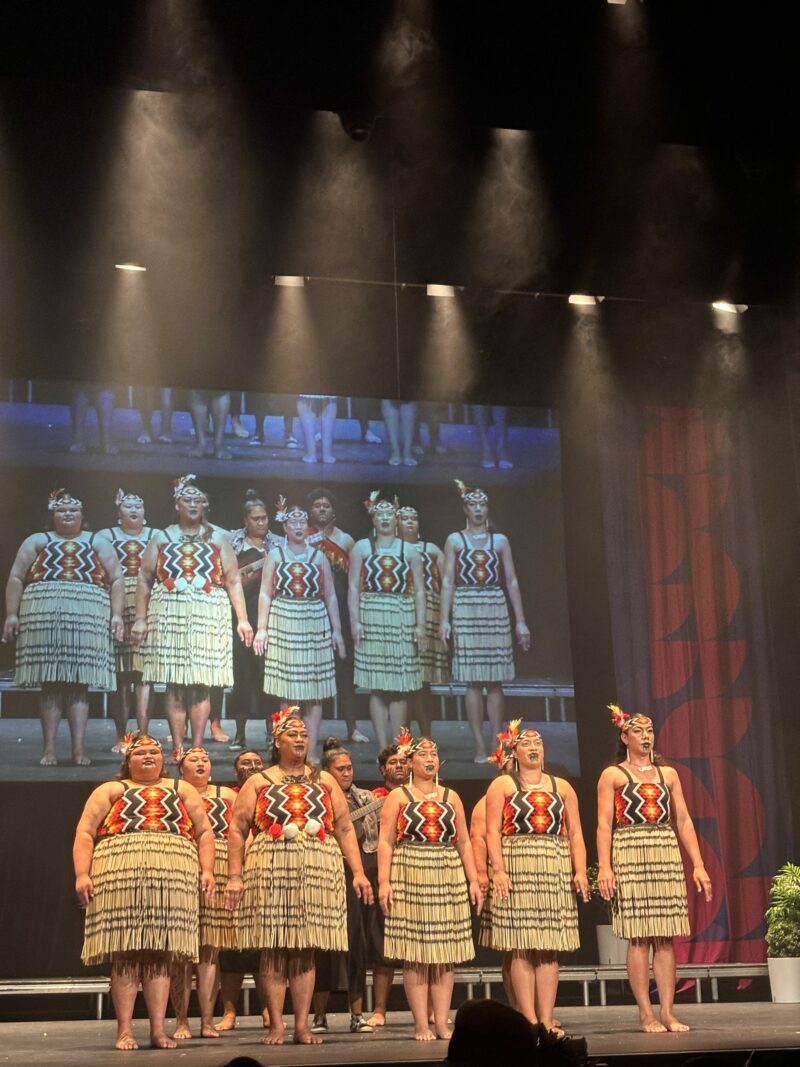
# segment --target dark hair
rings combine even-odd
[[[238,770],[238,765],[239,761],[244,755],[251,754],[256,755],[263,759],[258,751],[254,749],[245,749],[237,754],[233,762],[233,768],[234,772]]]
[[[315,782],[319,779],[320,771],[320,767],[311,761],[307,752],[306,764],[311,768],[311,780]],[[270,754],[270,765],[275,766],[279,765],[279,755],[275,739],[273,737]],[[296,715],[292,718],[297,718],[303,721],[301,715]]]
[[[335,511],[337,507],[337,500],[335,496],[330,490],[320,487],[318,487],[309,492],[306,499],[309,507],[319,499],[324,498],[328,500]]]
[[[131,749],[124,756],[118,773],[115,779],[121,781],[130,778],[130,769],[129,758]],[[164,770],[165,762],[163,750],[161,750],[162,760],[161,776],[164,777]]]
[[[621,733],[617,743],[614,763],[618,764],[624,761],[628,758],[628,747],[623,743]],[[658,766],[664,766],[666,762],[664,758],[658,753],[653,750],[651,754],[651,764]]]
[[[255,489],[250,488],[246,490],[243,508],[244,518],[246,519],[251,509],[258,506],[264,507],[267,511],[266,504]]]
[[[377,756],[377,762],[379,767],[382,771],[391,756],[395,755],[399,752],[399,747],[396,743],[392,743],[380,750]]]
[[[325,739],[322,746],[322,753],[321,764],[323,769],[328,770],[335,759],[341,756],[351,757],[349,751],[345,748],[337,737],[332,736]]]

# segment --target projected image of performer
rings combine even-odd
[[[131,1026],[139,984],[143,989],[150,1025],[150,1044],[157,1048],[175,1048],[177,1043],[166,1035],[164,1028],[172,969],[198,959],[198,891],[209,899],[214,895],[214,838],[201,797],[192,785],[163,776],[164,762],[159,742],[138,732],[126,738],[123,763],[118,780],[103,783],[91,793],[78,824],[73,849],[76,898],[86,912],[82,961],[87,965],[111,962],[111,995],[117,1020],[116,1048],[128,1050],[139,1048]]]
[[[117,739],[111,751],[119,754],[122,740],[126,733],[128,720],[135,714],[138,730],[147,731],[151,686],[142,681],[143,657],[141,649],[131,643],[131,629],[135,620],[135,599],[142,556],[153,532],[152,528],[145,525],[145,504],[140,495],[119,489],[114,500],[118,510],[118,525],[103,530],[98,534],[111,542],[122,568],[125,596],[123,620],[125,628],[123,640],[115,644],[117,690],[112,702],[112,713],[116,728]]]
[[[429,736],[431,719],[429,686],[447,683],[449,676],[448,657],[440,639],[441,589],[441,576],[444,566],[444,553],[435,543],[420,538],[419,516],[415,507],[404,505],[398,509],[398,530],[401,537],[406,543],[416,546],[421,559],[425,586],[425,633],[418,650],[422,663],[424,689],[419,692],[414,701],[412,715],[416,717],[422,733]]]
[[[41,686],[40,711],[43,740],[42,766],[55,766],[58,726],[65,711],[70,725],[73,763],[86,767],[92,762],[85,754],[85,734],[89,710],[88,691],[90,686],[112,693],[116,687],[112,639],[123,640],[124,585],[122,571],[114,549],[106,539],[83,530],[83,503],[62,487],[51,493],[47,503],[52,529],[32,534],[22,542],[11,569],[6,588],[6,613],[2,642],[17,641],[15,683],[19,687]]]
[[[347,951],[347,922],[342,854],[351,868],[353,889],[363,902],[372,903],[372,889],[363,872],[360,852],[345,799],[333,776],[308,764],[308,732],[297,707],[287,708],[273,716],[273,750],[271,766],[245,781],[235,805],[229,838],[229,872],[225,903],[232,909],[239,907],[239,937],[242,947],[262,950],[260,968],[267,992],[270,1026],[264,1044],[284,1043],[283,1003],[288,979],[295,1019],[294,1042],[301,1044],[319,1044],[322,1038],[310,1032],[308,1018],[315,979],[314,950]],[[243,862],[244,843],[251,831],[254,837]]]
[[[330,565],[319,547],[307,545],[308,515],[304,508],[289,504],[281,496],[275,521],[283,522],[287,543],[271,550],[264,565],[259,597],[258,626],[253,647],[257,655],[264,655],[263,691],[285,700],[303,704],[312,762],[319,759],[318,742],[323,700],[335,695],[334,653],[344,658],[345,648],[341,633],[338,605]]]
[[[612,902],[612,925],[615,935],[628,940],[627,965],[629,980],[639,1011],[640,1030],[650,1033],[687,1031],[689,1027],[677,1019],[673,1011],[676,976],[676,964],[673,938],[690,934],[685,876],[675,830],[692,863],[694,888],[710,902],[713,888],[702,859],[694,826],[687,809],[678,774],[655,752],[653,720],[643,714],[629,715],[615,705],[608,705],[619,734],[615,764],[603,771],[598,784],[598,886],[604,899]],[[649,954],[653,951],[653,971],[660,1002],[660,1019],[654,1014],[649,993]]]
[[[421,560],[417,550],[397,536],[397,503],[382,498],[376,489],[365,503],[373,525],[372,535],[357,542],[350,555],[349,608],[355,651],[354,685],[370,691],[370,712],[378,745],[382,748],[387,744],[389,725],[397,733],[408,721],[407,695],[422,689],[422,662],[418,651],[425,635],[425,591]]]
[[[393,790],[385,800],[381,818],[378,853],[379,881],[379,903],[385,915],[385,952],[390,958],[402,960],[405,993],[413,1016],[416,1040],[450,1039],[448,1020],[454,982],[454,965],[473,959],[470,902],[480,913],[482,898],[461,800],[455,792],[438,784],[439,759],[437,746],[429,739],[414,740],[407,730],[398,739],[401,751],[410,758],[411,774],[408,785]],[[429,1027],[429,994],[433,1009],[435,1034]]]
[[[246,645],[252,644],[253,629],[248,621],[236,557],[224,532],[206,519],[209,501],[206,493],[194,484],[194,475],[186,475],[174,482],[173,493],[178,521],[152,536],[142,559],[136,595],[136,619],[130,632],[133,644],[144,644],[144,681],[167,684],[167,712],[174,749],[182,748],[189,718],[193,742],[201,744],[211,709],[210,690],[215,687],[227,687],[233,684],[230,606],[236,614],[238,638]]]
[[[507,537],[489,528],[489,497],[481,488],[471,488],[456,480],[466,518],[465,528],[449,535],[446,542],[442,593],[440,634],[443,644],[453,637],[452,679],[466,684],[466,708],[475,743],[475,764],[488,762],[483,736],[484,706],[482,689],[487,688],[486,709],[493,733],[499,732],[504,706],[502,683],[514,679],[513,647],[507,597],[514,614],[516,638],[520,648],[525,652],[530,648],[531,636],[525,620],[521,594]]]
[[[178,752],[177,761],[181,780],[193,786],[200,795],[214,837],[215,855],[214,868],[215,890],[213,897],[203,891],[199,892],[199,961],[196,966],[196,983],[201,1022],[201,1038],[216,1038],[220,1035],[214,1025],[214,1010],[219,982],[218,958],[221,949],[234,949],[237,945],[237,935],[233,912],[224,906],[224,891],[227,880],[227,841],[233,804],[237,795],[232,788],[211,784],[212,763],[208,752],[201,746]],[[188,1016],[191,987],[191,963],[187,960],[177,966],[172,976],[171,993],[176,1019],[174,1038],[180,1040],[192,1038]]]
[[[567,781],[544,772],[544,745],[538,731],[520,728],[520,720],[514,720],[498,740],[513,756],[513,766],[490,785],[486,802],[486,839],[492,871],[491,921],[486,940],[489,946],[506,954],[516,1008],[533,1023],[538,1023],[560,1036],[553,1014],[559,978],[558,952],[576,950],[579,946],[576,892],[589,901],[585,846],[575,791]]]
[[[266,557],[284,538],[275,537],[270,531],[266,505],[255,490],[249,489],[245,493],[244,514],[244,526],[230,533],[229,539],[236,556],[246,607],[248,620],[255,634],[258,624],[258,600]],[[265,719],[267,702],[263,687],[263,663],[253,648],[242,642],[233,640],[233,664],[234,684],[230,703],[236,726],[236,734],[230,749],[236,751],[246,748],[246,726],[248,719]]]
[[[357,727],[355,691],[353,681],[353,649],[348,602],[348,593],[350,554],[354,545],[354,539],[337,525],[337,500],[329,489],[317,488],[307,495],[310,526],[307,542],[319,546],[331,566],[347,658],[343,660],[339,657],[335,659],[337,702],[338,711],[345,721],[349,740],[355,743],[365,743],[369,740]]]

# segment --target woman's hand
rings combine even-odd
[[[110,622],[110,631],[113,639],[121,643],[124,639],[124,624],[122,616],[118,615],[112,615]]]
[[[244,891],[242,876],[238,875],[229,875],[224,894],[224,904],[227,909],[232,911],[236,910],[241,902]]]
[[[255,654],[261,656],[265,653],[268,641],[268,631],[264,628],[260,628],[256,631],[252,646],[252,647]]]
[[[200,881],[201,892],[204,894],[207,901],[211,901],[215,895],[216,887],[215,879],[213,871],[201,872]]]
[[[418,648],[422,647],[425,637],[425,628],[424,623],[415,625],[413,632],[413,638]]]
[[[87,874],[76,877],[75,889],[79,906],[82,908],[87,908],[94,897],[94,889],[91,877]]]
[[[352,635],[355,647],[360,647],[364,636],[364,629],[360,622],[357,622],[352,625]]]
[[[484,902],[484,895],[477,880],[469,883],[469,894],[471,902],[475,909],[477,914],[480,915]]]
[[[585,870],[574,873],[573,884],[578,895],[580,896],[584,903],[588,903],[590,899],[590,889],[587,875]]]
[[[615,893],[616,889],[616,878],[612,869],[609,867],[600,866],[597,881],[601,897],[605,900],[611,900]]]
[[[378,902],[384,916],[388,916],[390,909],[393,895],[390,883],[380,883],[378,891]]]
[[[240,639],[248,649],[253,645],[253,629],[247,618],[238,622],[237,627],[237,633]]]
[[[710,902],[712,898],[712,883],[704,865],[700,864],[693,869],[693,880],[698,893],[703,893],[706,902]]]
[[[522,651],[528,651],[531,644],[531,637],[529,628],[525,622],[518,622],[516,625],[516,639]]]
[[[6,643],[14,641],[19,634],[20,626],[18,614],[9,614],[6,618],[3,628],[2,637],[2,642]]]
[[[488,895],[489,887],[489,881],[488,872],[478,870],[478,884],[484,897]]]
[[[493,872],[493,892],[498,898],[504,900],[508,898],[510,891],[510,879],[508,875],[505,871],[497,872]]]
[[[342,635],[340,630],[334,630],[332,633],[332,647],[341,659],[346,658],[346,649]]]
[[[141,646],[146,640],[148,632],[148,628],[146,620],[142,618],[137,618],[132,625],[130,632],[130,638],[131,644],[137,647]]]
[[[361,873],[353,876],[353,888],[356,894],[364,904],[370,905],[374,903],[374,895],[371,883],[365,874]]]
[[[439,633],[440,642],[445,649],[447,649],[451,634],[451,626],[449,622],[444,622],[440,622]]]

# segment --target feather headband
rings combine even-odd
[[[483,489],[476,487],[469,487],[461,480],[456,478],[454,481],[462,500],[468,503],[482,503],[488,501],[488,495]]]
[[[48,510],[53,511],[62,506],[70,506],[77,507],[82,509],[83,505],[81,500],[72,495],[67,489],[61,487],[55,489],[49,494],[48,501]]]
[[[647,716],[639,714],[631,715],[622,710],[618,705],[611,703],[606,706],[611,714],[612,722],[622,734],[626,732],[631,726],[636,725],[649,726],[653,725],[652,719]]]

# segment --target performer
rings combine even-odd
[[[319,761],[318,742],[323,700],[335,695],[334,649],[342,659],[346,651],[341,634],[338,605],[330,566],[321,549],[306,544],[308,516],[305,510],[296,505],[288,506],[282,496],[278,502],[276,520],[284,524],[286,544],[270,551],[265,561],[259,594],[258,627],[253,647],[257,655],[265,655],[263,690],[288,702],[302,702],[312,762]]]
[[[249,623],[256,632],[258,619],[258,600],[265,561],[268,553],[285,540],[270,533],[266,506],[255,490],[249,488],[245,495],[243,527],[229,534],[231,545],[236,555]],[[263,689],[263,663],[252,648],[234,639],[233,644],[233,667],[234,681],[231,704],[236,725],[236,734],[230,750],[237,751],[246,747],[246,724],[249,719],[266,719],[267,702]]]
[[[288,978],[295,1019],[294,1042],[301,1044],[320,1044],[321,1038],[309,1031],[308,1017],[314,985],[314,950],[347,950],[345,891],[342,852],[352,871],[354,892],[367,903],[372,903],[372,891],[361,864],[360,853],[345,800],[333,776],[308,765],[308,732],[296,706],[273,715],[273,763],[267,770],[245,781],[235,805],[229,838],[229,871],[225,905],[233,909],[240,906],[239,919],[240,945],[262,950],[260,969],[266,984],[270,1023],[264,1044],[284,1043],[283,1002]],[[244,843],[251,830],[254,838],[247,852],[242,875]]]
[[[349,607],[355,651],[354,684],[370,691],[370,712],[378,744],[382,749],[388,743],[387,728],[398,731],[408,722],[407,694],[422,688],[422,665],[418,651],[425,634],[425,591],[421,560],[418,551],[397,537],[397,503],[382,498],[376,489],[364,503],[373,523],[373,536],[357,541],[350,556]]]
[[[569,782],[544,772],[544,747],[540,733],[532,729],[520,729],[520,720],[514,720],[498,740],[513,753],[514,765],[510,773],[502,775],[489,786],[486,807],[486,838],[492,869],[492,896],[490,946],[509,955],[509,971],[517,1008],[530,1020],[560,1035],[553,1017],[559,974],[557,953],[579,948],[578,922],[575,891],[588,903],[589,888],[586,870],[586,850],[581,828],[577,798]]]
[[[224,890],[227,877],[227,843],[232,807],[237,795],[230,787],[210,785],[212,766],[208,752],[201,746],[178,753],[177,761],[181,779],[194,787],[200,795],[214,836],[215,852],[214,872],[215,894],[213,898],[201,892],[199,898],[199,961],[196,967],[198,1000],[201,1018],[201,1038],[216,1038],[220,1035],[214,1025],[214,1008],[220,980],[218,962],[219,950],[235,948],[237,944],[236,930],[233,913],[224,907]],[[176,966],[171,983],[172,1000],[176,1016],[176,1029],[173,1036],[177,1039],[190,1039],[192,1035],[188,1018],[189,1001],[191,992],[191,963],[187,961]]]
[[[316,984],[312,1002],[313,1020],[311,1033],[326,1033],[328,1029],[326,1009],[331,989],[341,988],[340,976],[343,970],[351,1012],[349,1029],[351,1033],[372,1033],[374,1028],[363,1019],[363,1007],[367,968],[365,927],[368,914],[376,909],[364,906],[353,891],[347,886],[347,929],[348,949],[346,954],[322,952],[316,953]],[[339,785],[346,800],[360,849],[365,873],[372,884],[368,864],[376,870],[376,861],[379,815],[382,802],[371,791],[357,788],[353,780],[353,764],[349,753],[336,737],[328,737],[323,745],[322,767],[332,775]]]
[[[477,874],[461,801],[455,792],[438,784],[439,760],[437,746],[429,739],[414,740],[406,729],[399,739],[400,749],[410,758],[411,776],[408,785],[391,791],[382,810],[378,852],[379,880],[379,903],[386,917],[385,950],[388,957],[404,960],[404,988],[414,1020],[416,1040],[450,1039],[448,1019],[454,981],[453,965],[473,959],[474,949],[471,932],[470,901],[480,913],[483,899],[477,880]],[[429,992],[433,1007],[435,1034],[429,1027],[428,1002]]]
[[[690,1028],[676,1018],[673,1010],[676,975],[674,937],[690,934],[684,870],[672,822],[693,866],[693,883],[709,902],[713,887],[702,861],[696,833],[685,802],[678,774],[655,752],[653,721],[641,713],[631,716],[612,703],[609,707],[619,734],[615,765],[605,768],[598,782],[598,885],[603,898],[612,902],[612,927],[616,936],[629,940],[627,966],[630,984],[639,1009],[640,1029],[645,1032],[684,1032]],[[655,1015],[649,997],[649,953],[653,950],[653,971],[660,1000],[660,1021]]]
[[[415,507],[405,505],[398,510],[398,527],[401,538],[407,543],[417,547],[421,560],[425,586],[425,633],[419,651],[422,662],[424,689],[418,692],[414,700],[412,715],[416,717],[423,735],[430,735],[431,725],[430,703],[432,702],[429,686],[448,682],[449,672],[447,653],[440,640],[441,574],[444,567],[444,553],[435,543],[419,539],[419,516]]]
[[[207,522],[208,495],[193,484],[196,476],[189,474],[175,481],[173,494],[179,522],[153,534],[143,556],[136,593],[136,619],[130,633],[134,646],[146,642],[144,654],[144,680],[167,684],[167,712],[174,750],[182,748],[189,716],[193,742],[201,744],[211,709],[210,688],[233,685],[230,603],[236,613],[238,638],[248,647],[252,642],[253,632],[247,614],[236,558],[224,532]]]
[[[486,687],[488,717],[494,733],[499,732],[504,706],[502,683],[514,679],[513,649],[506,594],[514,612],[517,643],[526,652],[531,642],[509,542],[505,536],[489,529],[489,498],[482,489],[468,487],[456,478],[466,518],[465,530],[452,533],[446,540],[442,593],[440,634],[443,644],[448,642],[452,633],[454,644],[452,675],[454,682],[467,683],[466,710],[475,741],[475,763],[488,763],[482,732],[484,713],[482,690]]]
[[[214,839],[202,800],[192,785],[163,777],[163,756],[159,742],[139,732],[126,736],[120,780],[103,783],[91,793],[77,827],[73,853],[78,903],[87,910],[82,960],[87,966],[111,961],[111,994],[117,1019],[117,1049],[138,1049],[132,1030],[132,1017],[139,983],[143,989],[150,1025],[150,1041],[154,1048],[173,1048],[177,1045],[164,1031],[171,968],[198,960],[198,880],[201,893],[209,899],[214,895]]]
[[[389,959],[384,955],[385,925],[385,915],[379,906],[367,910],[366,925],[368,965],[373,969],[373,1012],[367,1022],[373,1029],[383,1027],[386,1021],[389,994],[392,986],[396,967],[401,965],[398,961]],[[377,761],[384,784],[375,788],[372,794],[378,798],[385,798],[392,790],[400,787],[407,782],[410,770],[407,758],[396,743],[392,743],[379,752]],[[376,898],[378,893],[377,847],[374,853],[368,854],[363,848],[365,872],[370,879]]]
[[[3,643],[17,639],[15,685],[21,687],[41,686],[40,713],[43,738],[42,766],[55,766],[58,726],[65,710],[70,724],[73,764],[86,767],[92,763],[85,753],[85,734],[89,710],[88,691],[90,686],[110,692],[116,688],[112,640],[122,640],[124,591],[122,571],[112,546],[104,539],[83,530],[83,503],[62,487],[49,494],[48,509],[53,529],[29,535],[19,548],[6,585],[6,616],[2,637]]]
[[[151,686],[142,681],[143,660],[142,651],[131,643],[130,633],[135,617],[135,597],[142,556],[153,532],[151,527],[145,525],[145,505],[142,497],[136,493],[126,492],[119,488],[115,500],[118,511],[118,525],[101,531],[98,536],[104,536],[113,546],[122,569],[125,595],[123,619],[125,628],[123,640],[115,644],[117,691],[111,705],[118,738],[110,751],[118,755],[131,713],[131,696],[134,696],[134,711],[139,731],[147,732]]]
[[[336,698],[338,710],[345,721],[349,740],[355,743],[366,743],[370,739],[357,728],[356,701],[352,670],[353,650],[348,604],[348,586],[350,553],[355,543],[352,537],[336,525],[336,498],[330,490],[318,488],[308,494],[307,501],[310,520],[310,526],[307,541],[308,545],[318,545],[331,566],[336,596],[340,614],[341,629],[346,651],[346,659],[335,658],[336,684]]]

